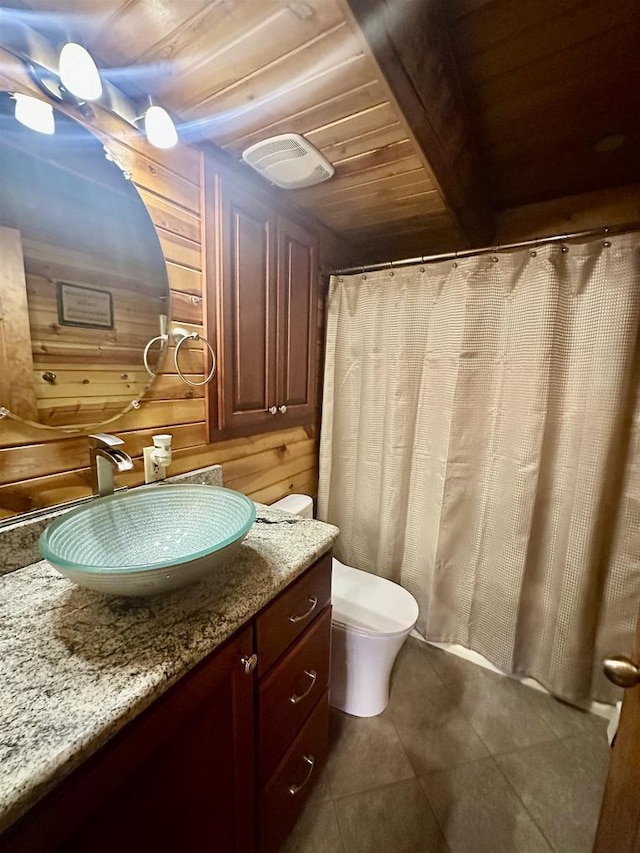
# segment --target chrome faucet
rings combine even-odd
[[[90,451],[90,463],[92,483],[92,490],[94,495],[104,496],[113,494],[115,486],[114,481],[114,469],[121,472],[133,469],[133,462],[130,456],[124,451],[117,447],[124,444],[123,439],[107,434],[89,435]]]

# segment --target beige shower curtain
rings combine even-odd
[[[337,555],[349,564],[395,580],[411,591],[420,603],[419,631],[430,640],[460,643],[483,654],[503,671],[534,677],[556,695],[579,704],[612,700],[617,693],[601,674],[600,662],[606,653],[629,653],[640,600],[640,426],[638,394],[638,328],[640,312],[640,240],[636,233],[578,244],[554,245],[332,279],[329,293],[326,365],[320,460],[319,517],[341,527]]]

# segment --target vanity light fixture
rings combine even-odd
[[[62,48],[59,58],[59,76],[64,88],[81,101],[96,100],[101,96],[103,88],[99,72],[94,60],[85,48],[75,42],[68,42]]]
[[[173,148],[179,140],[175,125],[167,110],[149,101],[140,109],[140,104],[123,93],[108,80],[102,81],[98,67],[88,51],[79,43],[72,41],[65,43],[60,50],[46,37],[25,23],[20,13],[2,8],[0,3],[1,46],[20,59],[25,65],[31,77],[43,94],[54,101],[65,103],[87,118],[94,116],[93,107],[87,102],[98,101],[100,108],[116,116],[137,130],[145,133],[150,144],[163,149]],[[53,113],[46,103],[32,99],[37,103],[30,108],[16,102],[16,115],[23,124],[45,133],[53,133]],[[33,117],[38,109],[40,118]],[[49,114],[45,120],[45,105]]]
[[[29,96],[23,94],[15,93],[13,97],[15,101],[15,119],[25,126],[40,133],[51,135],[55,133],[55,123],[52,105],[40,99]]]
[[[168,149],[174,147],[178,141],[178,137],[174,122],[171,117],[165,109],[156,105],[150,104],[144,115],[144,126],[146,135],[149,143],[158,148],[163,149]]]

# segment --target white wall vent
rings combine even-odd
[[[242,154],[243,160],[269,181],[277,186],[288,189],[310,186],[328,179],[334,174],[334,168],[315,147],[302,136],[290,133],[272,137],[250,146]]]

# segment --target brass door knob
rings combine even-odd
[[[625,656],[612,656],[606,658],[603,663],[604,673],[609,680],[616,685],[623,688],[629,688],[640,684],[640,667],[629,658]]]

